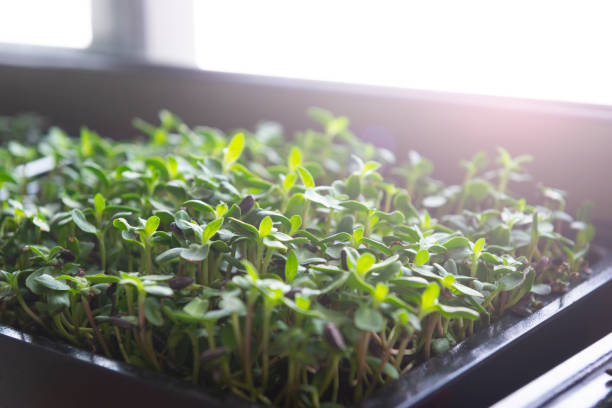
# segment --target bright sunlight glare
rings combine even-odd
[[[0,0],[0,43],[5,43],[35,45],[74,48],[85,48],[89,46],[92,40],[91,5],[91,0]]]
[[[200,68],[209,70],[420,89],[612,105],[612,54],[608,48],[612,33],[612,0],[515,0],[511,1],[465,0],[396,1],[314,0],[303,2],[280,0],[194,0],[197,61]]]

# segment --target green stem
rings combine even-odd
[[[425,341],[424,346],[424,356],[425,360],[429,360],[431,353],[431,343],[433,334],[437,321],[439,317],[438,313],[434,313],[429,316],[427,321],[426,326],[423,332],[423,336]]]
[[[81,296],[81,302],[85,311],[85,313],[94,332],[103,349],[106,356],[110,358],[111,354],[102,335],[101,334],[95,322],[88,300],[86,300],[84,296]]]
[[[118,345],[121,353],[126,363],[130,363],[130,360],[128,355],[124,347],[122,340],[120,331],[118,327],[117,326],[113,326]]]
[[[335,354],[329,367],[327,371],[324,379],[321,385],[318,389],[319,396],[323,395],[329,386],[332,380],[336,378],[338,374],[337,375],[337,370],[341,355]]]
[[[18,302],[26,313],[35,321],[44,328],[45,326],[42,321],[38,316],[38,315],[31,310],[26,303],[21,294],[19,288],[14,285],[13,286],[13,290],[16,295]]]
[[[267,387],[268,383],[269,373],[269,352],[268,352],[270,332],[270,323],[272,311],[272,306],[271,302],[266,300],[264,306],[264,318],[262,340],[262,369],[263,373],[262,384],[262,390],[265,391]]]
[[[101,261],[101,265],[103,273],[106,273],[106,250],[104,234],[103,232],[100,232],[96,234],[99,242],[99,248]]]
[[[261,273],[266,273],[269,266],[269,264],[273,255],[274,251],[272,248],[268,248],[266,254],[264,258],[263,265],[261,269]]]
[[[200,364],[199,357],[200,353],[199,348],[199,340],[197,336],[192,333],[188,333],[191,339],[193,352],[193,361],[192,378],[192,382],[197,385],[199,381],[199,374]]]

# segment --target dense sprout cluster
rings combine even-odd
[[[527,180],[522,167],[529,157],[511,157],[503,148],[492,166],[483,153],[461,164],[466,173],[463,184],[448,186],[431,178],[433,164],[412,151],[407,161],[396,165],[393,153],[359,141],[348,129],[348,120],[315,108],[308,112],[323,130],[299,132],[289,143],[278,124],[262,123],[255,132],[242,131],[227,135],[214,128],[191,128],[169,112],[162,111],[160,127],[136,120],[135,125],[148,139],[143,142],[114,142],[83,128],[79,139],[71,139],[57,127],[43,133],[20,122],[0,121],[0,322],[36,332],[133,364],[185,378],[194,383],[221,388],[256,402],[286,406],[327,406],[357,402],[434,354],[441,353],[510,310],[526,313],[539,305],[538,296],[562,290],[586,267],[585,255],[594,233],[584,206],[575,219],[564,211],[564,192],[538,186],[541,203],[533,206],[510,195],[508,184]]]

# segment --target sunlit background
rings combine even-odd
[[[208,70],[419,89],[612,105],[612,55],[609,51],[609,42],[612,37],[612,2],[608,0],[584,1],[492,1],[488,0],[438,1],[390,1],[312,0],[305,2],[281,0],[201,0],[178,2],[151,0],[144,3],[147,8],[155,9],[160,16],[172,15],[184,24],[170,24],[160,32],[173,33],[180,28],[181,34],[148,40],[150,44],[156,43],[159,55]],[[92,1],[78,0],[0,0],[0,42],[79,48],[87,48],[92,41]],[[182,12],[178,17],[173,9],[180,3]],[[156,29],[160,23],[149,22]]]
[[[91,1],[87,0],[0,0],[0,43],[6,43],[75,48],[85,48],[89,46],[92,40]]]

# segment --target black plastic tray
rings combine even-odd
[[[359,405],[363,407],[462,406],[489,406],[612,331],[612,321],[608,315],[612,307],[612,254],[607,251],[593,267],[593,275],[527,318],[509,315],[445,353],[430,360],[379,391]],[[37,336],[32,336],[0,324],[0,407],[114,407],[118,406],[167,407],[246,407],[255,406],[230,394],[193,386],[187,382],[109,359]]]

